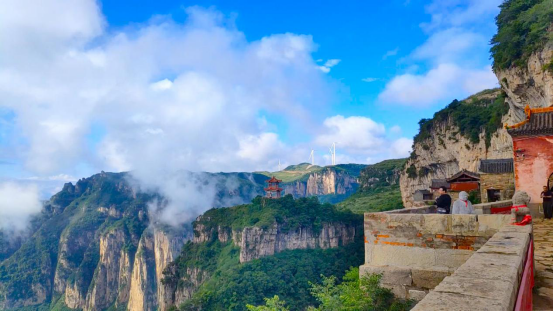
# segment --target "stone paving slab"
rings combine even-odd
[[[506,303],[491,300],[487,298],[464,295],[453,293],[448,293],[432,291],[423,298],[411,311],[501,311],[510,310]]]
[[[549,220],[535,219],[533,225],[534,229],[533,233],[534,237],[535,251],[535,264],[536,269],[535,284],[533,296],[533,310],[540,311],[553,310],[553,220]]]

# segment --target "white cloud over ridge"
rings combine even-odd
[[[452,63],[443,63],[432,69],[425,74],[420,75],[412,74],[405,74],[394,77],[391,81],[387,83],[386,88],[379,96],[379,99],[384,102],[400,104],[410,106],[429,106],[441,100],[446,100],[453,94],[473,94],[487,88],[496,86],[497,80],[490,66],[480,69],[466,70]]]
[[[228,20],[217,11],[193,7],[186,9],[189,18],[183,23],[177,23],[168,17],[159,16],[144,24],[113,31],[108,29],[97,2],[93,0],[63,1],[52,0],[28,3],[34,10],[21,10],[22,1],[9,0],[0,2],[0,92],[3,108],[13,112],[22,145],[19,155],[27,171],[40,176],[56,175],[78,165],[84,160],[98,170],[119,171],[131,170],[143,188],[156,190],[167,196],[174,212],[210,207],[213,197],[206,187],[204,196],[189,197],[198,191],[193,179],[185,179],[173,173],[180,170],[202,171],[236,171],[257,169],[277,160],[275,156],[281,144],[276,134],[264,131],[258,124],[260,111],[281,114],[285,119],[307,120],[312,106],[326,106],[330,89],[311,55],[316,47],[310,36],[291,34],[276,34],[251,42]],[[340,60],[328,60],[324,66],[334,67]],[[188,200],[182,199],[182,194],[189,194]],[[103,134],[96,134],[93,125]],[[89,142],[91,134],[98,137]]]
[[[387,141],[400,142],[397,138],[389,138],[383,125],[364,117],[330,117],[323,124],[324,133],[311,142],[288,146],[268,124],[263,114],[274,114],[291,123],[314,125],[311,115],[327,106],[333,88],[325,74],[340,63],[340,59],[329,59],[320,65],[311,57],[316,48],[311,36],[287,33],[267,36],[252,42],[218,11],[196,7],[187,8],[188,19],[180,24],[165,16],[158,16],[146,23],[116,30],[109,28],[96,0],[59,1],[5,0],[0,3],[0,108],[13,112],[18,145],[15,153],[33,177],[27,180],[52,187],[52,183],[73,179],[73,168],[84,163],[98,171],[130,171],[142,189],[158,191],[169,200],[160,218],[173,224],[188,220],[212,205],[215,194],[214,183],[205,175],[193,175],[189,171],[243,171],[275,169],[279,158],[284,165],[306,161],[312,143],[327,152],[328,141],[339,141],[339,162],[364,162],[393,155],[406,155],[401,148],[391,148]],[[29,188],[20,191],[30,195],[33,191]],[[156,202],[151,204],[152,209],[157,210]],[[23,11],[22,6],[34,7]]]
[[[499,0],[482,1],[472,0],[439,1],[435,0],[425,8],[430,15],[432,21],[419,25],[428,35],[427,40],[413,51],[404,61],[413,64],[408,68],[426,68],[426,70],[398,74],[389,81],[378,97],[381,102],[394,105],[401,105],[417,107],[426,107],[439,103],[444,104],[456,98],[462,98],[482,90],[499,86],[497,80],[491,69],[490,59],[478,57],[489,53],[489,47],[488,42],[495,30],[493,18],[499,11],[498,6],[503,1]]]
[[[22,234],[26,229],[28,222],[33,215],[40,213],[43,204],[40,201],[38,188],[34,185],[23,185],[10,182],[0,183],[0,230],[7,234]]]
[[[339,115],[325,119],[324,123],[325,131],[315,138],[315,143],[322,147],[330,147],[335,141],[337,144],[337,150],[342,151],[341,155],[337,155],[337,159],[338,163],[346,163],[350,162],[363,163],[372,163],[376,161],[385,159],[407,157],[411,150],[412,140],[405,138],[393,138],[389,135],[398,134],[402,130],[397,126],[392,127],[388,132],[384,125],[376,122],[368,117],[358,116],[346,117]]]

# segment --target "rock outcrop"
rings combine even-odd
[[[303,179],[297,180],[292,182],[284,183],[283,186],[285,194],[291,194],[295,198],[299,198],[309,196],[320,196],[333,194],[338,195],[353,194],[357,189],[358,185],[357,176],[352,175],[345,171],[337,170],[334,168],[324,168],[323,170],[309,174]]]
[[[510,107],[510,114],[508,122],[511,124],[521,121],[525,118],[524,108],[527,104],[532,108],[548,107],[553,106],[553,71],[546,69],[546,65],[553,61],[553,44],[546,44],[545,48],[540,51],[533,53],[529,58],[525,67],[513,66],[507,69],[496,70],[495,73],[502,88],[507,94],[508,98],[506,100]]]
[[[165,298],[164,288],[160,287],[163,276],[163,271],[168,265],[179,254],[182,247],[187,238],[182,235],[170,235],[165,232],[158,229],[153,230],[149,229],[143,235],[140,240],[135,259],[132,275],[128,307],[129,311],[149,311],[159,309],[164,309],[162,298]]]
[[[413,153],[417,158],[412,157],[407,160],[406,167],[400,178],[400,185],[403,202],[405,207],[411,207],[416,204],[413,199],[414,192],[418,190],[428,190],[431,184],[432,179],[446,179],[463,169],[476,172],[480,159],[489,159],[512,158],[512,141],[505,129],[499,129],[492,135],[490,146],[486,147],[485,133],[481,133],[479,143],[475,144],[460,134],[458,127],[450,121],[436,126],[431,132],[431,136],[422,143],[415,143]],[[408,170],[417,174],[409,176]]]
[[[309,228],[299,228],[295,230],[286,232],[282,230],[282,226],[275,223],[272,227],[265,229],[254,227],[248,227],[237,233],[232,234],[237,239],[232,241],[240,248],[240,262],[244,263],[261,257],[273,255],[284,250],[325,248],[332,248],[349,244],[354,241],[356,229],[357,228],[340,223],[334,224],[324,223],[319,231]]]
[[[243,263],[266,256],[274,255],[285,250],[320,248],[324,249],[347,245],[354,242],[356,235],[360,233],[361,229],[353,223],[333,222],[324,222],[318,227],[313,226],[290,229],[284,224],[275,223],[271,226],[265,228],[252,226],[241,229],[233,229],[221,225],[210,226],[205,224],[213,221],[202,214],[194,224],[194,233],[193,244],[211,244],[217,241],[223,244],[230,243],[234,246],[239,248],[239,262]],[[166,309],[177,306],[186,300],[191,298],[201,285],[210,278],[210,273],[193,266],[187,266],[183,273],[175,262],[167,266],[161,288],[163,295],[159,297],[165,302],[160,302],[160,309]]]

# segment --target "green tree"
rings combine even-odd
[[[280,299],[278,295],[276,295],[272,298],[265,298],[265,305],[254,306],[254,305],[247,304],[246,306],[249,311],[289,311],[288,307],[286,305],[285,301],[281,300]]]
[[[335,276],[323,277],[322,284],[311,284],[311,292],[320,304],[315,310],[324,311],[360,311],[409,310],[412,306],[412,302],[396,299],[390,289],[384,288],[379,285],[381,275],[366,275],[359,278],[359,268],[351,268],[345,275],[341,284],[337,284]]]

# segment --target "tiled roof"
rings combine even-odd
[[[447,182],[451,182],[456,179],[462,176],[462,175],[466,175],[475,179],[480,179],[480,175],[477,173],[473,172],[463,169],[463,170],[459,172],[451,177],[447,179]]]
[[[510,126],[506,126],[508,133],[512,136],[528,136],[549,135],[553,135],[553,107],[533,109],[531,109],[527,106],[525,110],[527,117],[527,119],[515,125]]]
[[[479,171],[483,173],[497,173],[495,174],[504,173],[510,173],[514,172],[513,158],[507,159],[490,159],[480,160]]]
[[[428,194],[432,194],[432,192],[422,189],[424,190],[419,190],[415,191],[415,193]]]
[[[444,187],[449,189],[450,187],[450,183],[447,182],[446,179],[432,179],[431,182],[431,189],[438,189],[443,186]]]

